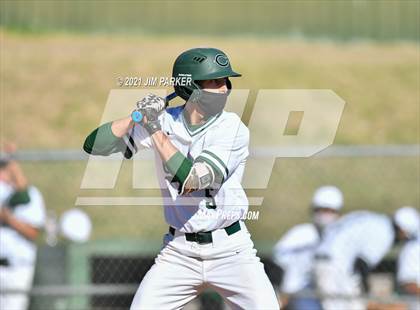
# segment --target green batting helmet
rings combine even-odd
[[[192,81],[190,85],[174,86],[176,94],[185,100],[188,100],[194,90],[200,90],[200,88],[196,81],[208,80],[229,77],[239,77],[241,74],[234,72],[231,67],[228,57],[223,51],[215,48],[194,48],[184,52],[178,56],[174,63],[172,76],[175,78],[182,77],[191,77]]]

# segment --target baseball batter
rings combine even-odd
[[[142,148],[152,148],[155,154],[159,180],[164,201],[164,214],[170,230],[164,237],[164,246],[153,265],[144,278],[133,300],[131,309],[180,309],[207,287],[216,290],[233,309],[278,309],[279,305],[272,286],[258,257],[249,233],[241,217],[248,209],[248,201],[241,184],[248,153],[249,131],[236,114],[223,111],[232,86],[229,78],[242,76],[232,70],[229,60],[225,53],[215,48],[194,48],[183,53],[175,60],[172,77],[191,77],[191,84],[174,86],[176,94],[186,101],[185,105],[164,110],[166,104],[162,98],[150,95],[137,103],[137,108],[144,116],[141,125],[137,125],[128,117],[105,124],[93,131],[86,139],[84,149],[92,155],[107,155],[121,151],[127,159]]]

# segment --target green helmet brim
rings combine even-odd
[[[229,70],[230,71],[220,72],[216,72],[208,74],[207,74],[204,76],[197,76],[193,79],[199,81],[205,80],[209,80],[222,78],[233,77],[239,77],[243,76],[239,73]]]

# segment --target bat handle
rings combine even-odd
[[[136,123],[140,123],[141,122],[143,118],[143,114],[139,111],[136,110],[132,112],[131,116],[132,120]]]
[[[167,105],[172,99],[173,99],[177,97],[177,96],[176,92],[174,92],[172,93],[167,96],[166,96],[165,100]]]

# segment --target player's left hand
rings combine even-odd
[[[141,111],[144,116],[142,121],[142,125],[147,131],[150,135],[152,135],[156,132],[162,129],[158,118],[159,113],[155,111],[155,110],[151,108],[146,108],[148,109],[141,110]]]
[[[136,110],[137,110],[143,113],[146,109],[155,111],[158,114],[165,109],[166,103],[165,104],[165,99],[154,94],[149,93],[142,99],[136,103]]]

